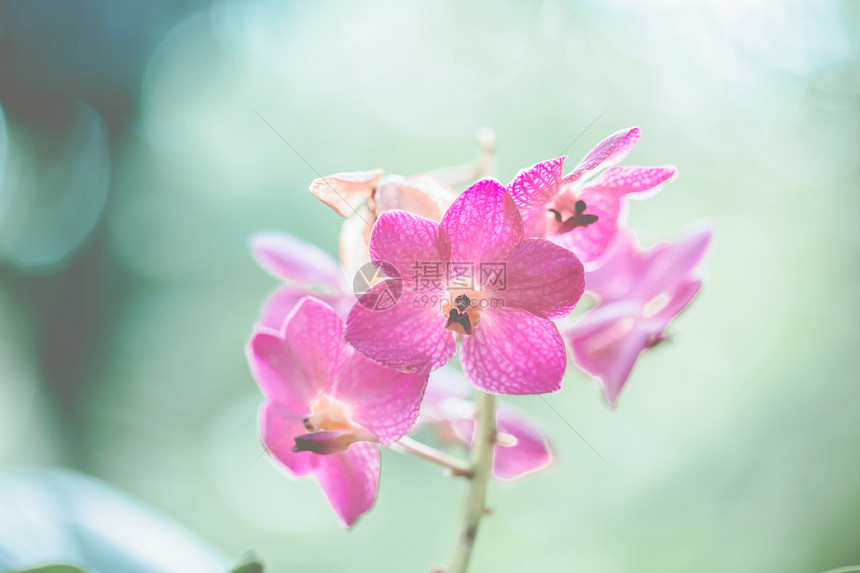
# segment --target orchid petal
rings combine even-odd
[[[614,405],[639,356],[649,345],[655,333],[642,328],[642,323],[625,311],[630,306],[621,302],[603,307],[599,307],[585,315],[581,321],[566,333],[566,339],[571,347],[576,364],[585,371],[601,381],[607,402]]]
[[[385,292],[392,292],[392,282],[396,279],[387,279],[375,285],[359,299],[350,312],[346,324],[346,338],[349,343],[373,360],[396,370],[412,374],[425,374],[442,366],[452,358],[456,350],[452,332],[445,330],[446,319],[439,309],[439,301],[433,301],[434,293],[421,293],[406,289],[393,305],[382,308],[375,304]],[[427,297],[427,304],[422,303],[422,297]]]
[[[573,253],[546,240],[534,238],[526,240],[512,251],[506,265],[506,285],[504,290],[497,291],[496,295],[503,297],[505,306],[521,308],[533,314],[546,318],[561,318],[569,314],[583,294],[585,283],[585,275],[582,263]]]
[[[315,467],[314,454],[307,452],[297,452],[293,450],[296,437],[306,432],[301,419],[306,415],[303,411],[298,411],[282,403],[271,401],[265,401],[261,407],[259,416],[261,439],[268,452],[295,477],[303,477],[312,473]]]
[[[343,453],[327,456],[319,456],[316,477],[333,508],[344,526],[351,527],[358,518],[372,507],[377,494],[380,462],[378,446],[365,442],[358,442],[353,444]]]
[[[247,348],[248,360],[254,377],[266,397],[281,404],[288,406],[296,411],[301,412],[312,402],[317,392],[317,384],[305,370],[301,361],[294,351],[278,333],[259,328],[252,336]]]
[[[524,233],[522,219],[516,205],[504,186],[492,179],[484,179],[476,183],[464,191],[451,206],[442,218],[441,226],[450,238],[452,243],[450,260],[454,262],[479,264],[483,262],[500,263],[505,262],[511,250],[523,240]]]
[[[301,368],[311,382],[318,393],[323,392],[331,385],[343,363],[353,352],[345,343],[343,337],[343,322],[332,308],[321,301],[308,296],[299,302],[284,324],[282,334],[284,341],[294,353]]]
[[[621,130],[608,137],[592,149],[570,174],[564,177],[564,182],[572,182],[581,179],[583,175],[601,167],[606,167],[616,164],[626,157],[638,141],[640,133],[638,126],[627,129]]]
[[[324,202],[341,215],[347,217],[354,214],[360,205],[371,196],[378,180],[382,174],[382,170],[377,169],[373,170],[338,173],[313,180],[310,186],[311,193]]]
[[[434,177],[427,175],[416,175],[397,182],[380,182],[374,195],[374,202],[377,215],[396,209],[403,210],[437,221],[441,219],[442,214],[451,204],[456,199],[456,195],[452,189]]]
[[[383,213],[376,222],[371,235],[370,252],[374,264],[390,276],[398,276],[406,279],[420,273],[423,262],[435,267],[441,273],[450,256],[451,244],[445,233],[440,231],[439,223],[405,211],[398,210]]]
[[[554,323],[547,319],[536,316],[522,309],[507,308],[489,308],[484,311],[480,323],[461,345],[460,359],[467,377],[478,389],[494,394],[539,394],[560,391],[566,360],[563,341]]]
[[[677,242],[659,244],[652,248],[648,255],[646,268],[639,275],[638,279],[643,299],[651,298],[665,291],[670,290],[672,285],[686,280],[693,275],[694,270],[701,262],[708,250],[712,239],[713,233],[710,227],[702,225]]]
[[[586,273],[586,287],[588,291],[598,297],[601,302],[606,302],[628,298],[637,288],[646,269],[646,263],[645,256],[636,244],[636,238],[632,232],[626,229],[621,229],[603,255],[597,268]]]
[[[345,276],[352,280],[363,266],[371,262],[369,251],[369,245],[372,227],[375,217],[366,205],[360,207],[353,216],[348,217],[342,222],[339,240],[339,255]]]
[[[340,268],[334,259],[324,251],[289,234],[276,232],[267,232],[255,235],[251,241],[251,251],[258,263],[268,272],[276,278],[311,283],[316,283],[337,287],[342,281]]]
[[[611,192],[619,195],[632,194],[640,196],[647,192],[649,197],[659,191],[662,186],[676,175],[677,171],[675,167],[642,167],[625,166],[621,167],[610,167],[588,182],[586,188]]]
[[[509,193],[520,208],[532,206],[539,206],[545,211],[546,205],[558,192],[561,183],[563,163],[567,156],[563,156],[536,164],[519,172],[514,178],[508,187]]]
[[[494,449],[492,474],[495,479],[506,481],[514,480],[542,470],[552,464],[554,457],[544,434],[538,429],[537,424],[524,413],[507,405],[501,405],[496,412],[497,430],[499,434],[506,434],[514,439],[514,444],[497,443]],[[474,438],[475,422],[473,418],[460,418],[452,421],[451,427],[456,435],[464,444],[471,445]]]
[[[421,402],[427,382],[427,375],[411,375],[395,371],[375,363],[360,354],[356,354],[351,362],[345,366],[342,376],[333,390],[333,397],[350,405],[350,419],[372,433],[384,446],[404,436],[416,423]]]
[[[499,443],[494,449],[493,472],[494,478],[502,480],[513,480],[543,470],[552,464],[554,457],[545,436],[528,416],[509,406],[501,406],[497,413],[498,432],[512,436],[516,440],[515,444],[508,446]]]
[[[340,292],[322,292],[318,289],[303,285],[290,285],[278,289],[267,298],[263,306],[258,324],[263,327],[277,331],[280,331],[286,318],[298,302],[306,296],[312,296],[330,305],[342,316],[346,316],[355,298],[350,295],[345,295]]]

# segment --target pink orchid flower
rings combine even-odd
[[[547,439],[536,423],[526,414],[506,404],[500,404],[496,411],[498,435],[493,457],[492,475],[496,479],[505,481],[517,479],[548,468],[555,460]],[[420,423],[430,425],[435,429],[440,440],[445,443],[458,443],[471,446],[474,432],[474,404],[467,399],[469,387],[463,375],[448,366],[432,373],[421,409]]]
[[[601,257],[626,217],[626,195],[636,198],[650,197],[677,173],[675,167],[611,167],[625,158],[639,140],[639,129],[635,127],[614,133],[591,150],[567,176],[562,176],[564,156],[537,164],[520,172],[509,185],[509,191],[521,210],[527,237],[544,237],[572,251],[586,264],[593,263]]]
[[[371,262],[368,249],[372,227],[378,216],[387,211],[401,209],[438,221],[457,196],[452,189],[434,177],[424,174],[407,177],[396,175],[383,176],[383,170],[375,170],[339,173],[316,179],[310,184],[310,192],[345,218],[340,235],[340,258],[348,276],[354,276],[362,266]]]
[[[440,223],[399,209],[381,214],[374,226],[370,243],[371,259],[390,276],[370,289],[349,312],[346,330],[347,340],[360,351],[386,366],[410,373],[427,373],[446,364],[456,352],[455,338],[461,340],[460,359],[467,377],[482,391],[500,394],[532,394],[559,391],[566,363],[563,341],[552,319],[568,315],[584,291],[584,269],[574,254],[543,239],[525,239],[520,213],[504,187],[490,178],[468,187],[447,210]],[[400,293],[395,303],[381,310],[371,303],[388,292]]]
[[[251,242],[251,250],[255,260],[270,274],[285,283],[265,301],[258,324],[278,331],[284,320],[300,299],[306,296],[313,296],[333,306],[341,316],[345,316],[356,299],[351,293],[338,264],[328,253],[289,234],[274,232],[266,232],[255,235]]]
[[[277,332],[261,326],[254,332],[248,346],[247,355],[252,372],[265,396],[260,412],[261,438],[270,455],[292,475],[298,477],[315,476],[343,524],[348,527],[374,504],[377,490],[380,460],[377,445],[387,445],[403,436],[416,422],[427,378],[393,371],[374,363],[344,342],[342,321],[331,307],[311,297],[305,297],[297,304]]]
[[[621,233],[607,255],[607,262],[598,269],[587,274],[588,289],[598,298],[599,304],[583,316],[565,335],[577,365],[603,383],[606,401],[614,405],[641,353],[662,341],[669,323],[686,308],[701,288],[702,282],[697,269],[708,249],[712,236],[710,228],[702,228],[691,232],[679,242],[658,244],[648,251],[637,248],[633,234],[627,231]]]

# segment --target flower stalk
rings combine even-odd
[[[486,490],[492,468],[494,447],[496,439],[495,399],[493,395],[479,391],[477,396],[476,424],[470,457],[471,465],[471,476],[464,499],[460,521],[458,537],[446,573],[465,573],[469,563],[481,518],[486,514],[485,507]]]
[[[469,463],[465,461],[405,436],[398,441],[392,444],[392,448],[401,452],[412,455],[443,467],[450,471],[451,475],[468,477],[472,477],[472,471]]]

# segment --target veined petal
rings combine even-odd
[[[509,193],[520,208],[532,206],[539,206],[546,210],[546,205],[558,192],[561,183],[563,163],[567,156],[563,156],[539,163],[520,171],[514,178],[508,187]]]
[[[261,405],[259,417],[261,440],[269,453],[293,475],[297,477],[304,477],[313,472],[315,465],[314,455],[310,452],[293,452],[296,437],[306,432],[301,419],[306,415],[303,411],[298,411],[282,403],[271,401],[266,401]]]
[[[608,137],[592,149],[570,174],[564,177],[564,182],[571,182],[579,180],[587,173],[601,167],[607,167],[617,163],[626,157],[638,141],[640,133],[638,126],[627,129],[621,130]]]
[[[317,393],[323,392],[333,383],[344,363],[350,356],[352,351],[345,342],[343,336],[343,322],[332,308],[321,301],[309,296],[300,301],[283,325],[282,337],[294,353],[303,371],[314,386]]]
[[[400,210],[383,213],[375,223],[371,234],[370,249],[371,258],[376,266],[391,276],[397,276],[392,270],[392,266],[404,281],[412,281],[411,277],[423,275],[425,263],[442,274],[450,256],[451,244],[446,234],[440,231],[439,223],[426,218]]]
[[[451,261],[459,263],[473,263],[477,265],[482,262],[503,263],[512,249],[522,241],[524,236],[523,222],[516,205],[504,186],[492,179],[484,179],[474,184],[462,193],[443,216],[441,227],[451,239]]]
[[[512,251],[506,265],[506,282],[505,289],[496,291],[493,295],[503,298],[505,307],[518,307],[543,318],[561,318],[569,314],[583,294],[585,283],[585,275],[582,263],[573,253],[546,240],[535,238],[525,240]]]
[[[456,350],[452,332],[445,330],[446,319],[440,311],[441,301],[432,301],[431,297],[439,297],[439,293],[404,290],[396,303],[379,310],[373,309],[382,307],[374,304],[385,291],[390,291],[390,278],[372,287],[353,307],[346,321],[346,340],[357,349],[372,359],[390,368],[410,374],[425,374],[442,366],[452,358]],[[427,304],[422,303],[424,295],[429,298]]]
[[[252,334],[247,349],[247,355],[249,364],[254,377],[266,397],[299,412],[303,411],[314,399],[318,390],[316,382],[312,379],[294,350],[278,333],[260,328]]]
[[[374,188],[383,171],[379,169],[373,170],[338,173],[313,180],[310,186],[311,193],[328,205],[341,215],[345,217],[352,215],[361,204],[371,196]]]
[[[585,213],[598,216],[596,221],[584,227],[578,227],[566,232],[548,235],[547,238],[558,245],[570,250],[579,257],[582,262],[587,264],[596,261],[601,257],[617,231],[621,207],[620,198],[616,194],[586,188],[576,195],[564,196],[569,202],[584,201],[587,205]],[[569,208],[573,212],[573,204]]]
[[[372,507],[377,494],[380,463],[378,446],[367,442],[355,442],[343,453],[318,457],[316,476],[330,503],[344,526],[351,527],[358,518]]]
[[[276,278],[327,285],[335,287],[342,282],[342,274],[336,261],[326,252],[289,234],[276,232],[257,233],[251,240],[251,251],[258,263],[268,272]]]
[[[416,423],[421,402],[427,382],[427,375],[414,375],[398,372],[375,363],[363,355],[356,353],[350,363],[343,368],[341,377],[333,389],[333,394],[335,398],[349,405],[351,420],[372,433],[384,446],[404,436]]]
[[[677,170],[673,167],[647,167],[617,166],[606,169],[586,184],[586,188],[593,189],[598,189],[620,195],[632,194],[637,197],[644,195],[647,191],[649,197],[661,189],[663,184],[675,177]]]
[[[460,359],[467,377],[476,387],[486,392],[497,394],[535,394],[557,392],[561,387],[566,361],[564,344],[556,326],[552,321],[534,315],[522,309],[512,308],[488,308],[483,313],[481,322],[474,330],[472,336],[467,336],[461,347]]]

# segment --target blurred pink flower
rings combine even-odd
[[[356,299],[351,293],[339,265],[328,253],[289,234],[276,232],[266,232],[255,235],[251,242],[251,250],[255,259],[268,273],[284,282],[280,288],[268,297],[264,304],[258,324],[278,331],[284,320],[299,300],[305,296],[313,296],[333,306],[341,316],[345,316]]]
[[[622,231],[608,253],[606,262],[598,269],[587,274],[587,289],[599,299],[599,304],[568,330],[564,334],[578,366],[602,382],[607,401],[614,405],[640,353],[662,341],[670,321],[684,310],[698,292],[702,284],[697,268],[707,251],[712,237],[711,228],[701,228],[691,232],[679,242],[659,244],[648,250],[637,248],[632,232]]]
[[[384,175],[381,169],[339,173],[316,179],[310,184],[310,192],[345,218],[340,235],[340,257],[347,276],[352,277],[364,265],[370,262],[368,247],[370,240],[372,226],[380,214],[391,210],[400,209],[438,221],[457,196],[452,189],[434,177],[424,174],[407,177],[396,175]]]
[[[553,463],[554,457],[547,439],[538,426],[528,415],[506,404],[500,404],[496,411],[498,435],[494,451],[492,475],[497,480],[513,480],[545,469]],[[449,367],[444,367],[432,373],[421,409],[420,423],[430,425],[435,429],[440,440],[446,443],[461,443],[470,447],[474,432],[474,403],[466,399],[469,389],[467,380],[457,371]]]
[[[343,525],[350,526],[374,504],[378,485],[379,461],[378,444],[387,445],[403,436],[416,422],[427,378],[393,371],[372,362],[343,341],[343,322],[331,307],[310,297],[300,300],[278,332],[260,326],[252,335],[247,351],[250,367],[265,397],[260,413],[261,438],[269,453],[291,474],[298,477],[315,475]]]
[[[586,264],[599,260],[626,216],[626,195],[641,198],[652,195],[677,173],[674,167],[611,167],[622,160],[632,150],[639,138],[639,129],[634,127],[616,133],[600,143],[566,176],[562,177],[563,157],[539,163],[520,172],[511,183],[508,189],[521,211],[527,237],[544,237],[572,251]],[[597,171],[605,168],[603,172],[594,176]]]
[[[468,379],[483,391],[501,394],[532,394],[559,391],[566,363],[563,341],[552,319],[567,316],[582,295],[584,287],[584,270],[574,254],[543,239],[524,239],[522,219],[517,208],[503,186],[493,179],[481,180],[464,191],[445,213],[440,223],[399,209],[381,214],[373,229],[370,244],[371,259],[391,277],[372,287],[351,310],[347,319],[346,338],[360,351],[386,366],[410,373],[427,373],[447,363],[456,352],[455,336],[462,341],[460,359]],[[403,293],[391,307],[375,310],[369,302],[401,288]]]

